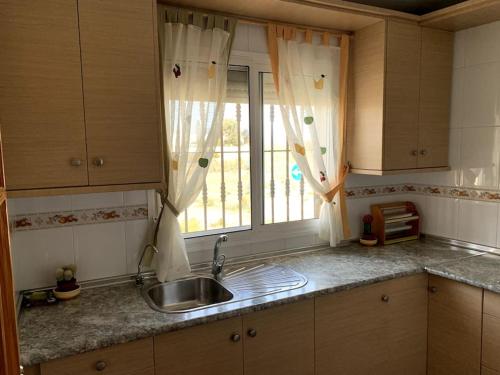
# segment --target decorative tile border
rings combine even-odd
[[[148,218],[148,208],[144,205],[110,208],[92,209],[69,211],[44,213],[40,213],[17,215],[10,218],[12,230],[19,231],[41,229],[79,225],[103,223],[124,221],[144,219]]]
[[[72,211],[27,214],[23,215],[17,215],[10,218],[12,231],[21,231],[90,224],[136,220],[148,218],[148,209],[146,205],[133,206],[110,208],[91,209]],[[500,190],[491,190],[421,184],[397,184],[393,185],[365,186],[345,188],[345,192],[347,199],[357,199],[380,196],[387,196],[404,194],[408,193],[460,199],[495,202],[500,202]]]
[[[495,202],[500,202],[500,190],[494,190],[456,187],[421,184],[400,184],[396,185],[366,186],[360,187],[346,188],[345,192],[348,199],[353,199],[400,194],[409,193],[450,198],[471,200]]]

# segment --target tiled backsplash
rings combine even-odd
[[[14,273],[17,290],[53,285],[55,268],[67,263],[75,263],[78,267],[78,279],[85,280],[121,275],[135,272],[140,251],[149,238],[150,227],[147,212],[147,191],[133,191],[82,195],[13,199],[8,200],[8,206],[12,232],[11,237],[14,266]]]

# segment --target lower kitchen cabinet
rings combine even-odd
[[[316,375],[334,374],[351,375],[357,374],[384,375],[390,374],[422,375],[426,373],[427,276],[422,274],[388,281],[316,298],[315,325]]]
[[[428,375],[479,375],[481,371],[481,329],[483,290],[481,289],[435,276],[429,276],[429,311],[428,334]]]
[[[482,345],[482,359],[481,359],[483,367],[482,374],[500,374],[500,295],[491,292],[485,291],[484,296],[483,322]]]
[[[44,363],[40,367],[40,375],[93,375],[102,372],[108,375],[154,375],[153,338],[149,338],[124,344],[112,346],[111,347]],[[36,369],[31,369],[33,374]]]
[[[154,338],[156,375],[210,375],[214,374],[235,375],[243,375],[243,369],[242,323],[241,317],[230,319],[198,326],[161,335]]]
[[[244,344],[244,375],[314,375],[314,299],[299,302],[269,309],[246,315],[243,318]]]

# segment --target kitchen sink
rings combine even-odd
[[[221,284],[213,278],[199,276],[165,283],[159,283],[149,286],[144,292],[144,297],[151,308],[162,312],[179,313],[192,311],[213,306],[221,303],[230,302],[233,298],[233,294]]]
[[[253,267],[241,267],[235,270],[229,271],[221,282],[209,277],[200,275],[174,281],[161,283],[156,283],[149,286],[145,286],[142,292],[145,299],[149,306],[155,310],[167,313],[184,313],[229,303],[237,302],[262,297],[303,287],[307,282],[307,278],[291,269],[283,266],[270,264],[261,264]]]

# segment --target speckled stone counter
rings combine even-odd
[[[454,262],[450,262],[425,266],[428,273],[436,275],[485,289],[496,293],[500,293],[500,256],[492,254],[486,254],[478,256],[468,257]]]
[[[169,314],[154,311],[146,303],[134,284],[102,287],[83,290],[77,299],[51,306],[22,310],[19,320],[21,363],[27,366],[112,345],[247,313],[282,304],[348,289],[376,282],[418,273],[425,271],[467,282],[477,280],[474,285],[500,292],[500,274],[498,279],[488,274],[493,268],[498,275],[500,257],[490,262],[492,255],[477,257],[480,253],[428,240],[374,248],[365,248],[355,244],[334,249],[330,248],[251,261],[256,264],[270,263],[288,266],[307,277],[309,282],[302,288],[239,302],[226,304],[189,313]],[[228,264],[229,268],[237,266]]]

